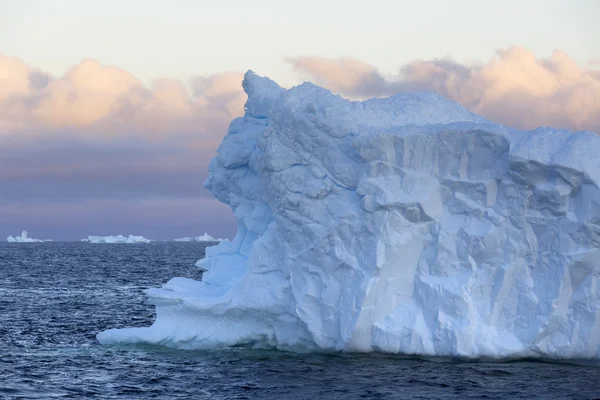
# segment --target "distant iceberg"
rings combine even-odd
[[[50,241],[51,240],[46,240],[30,238],[29,239],[27,231],[23,230],[20,236],[18,236],[14,237],[10,235],[7,237],[7,241],[13,243],[37,243],[46,241]]]
[[[215,238],[205,232],[202,236],[192,237],[186,237],[175,239],[173,239],[177,242],[194,242],[192,241],[201,242],[220,242],[227,239],[219,238]]]
[[[93,243],[125,243],[129,244],[138,243],[148,243],[152,240],[142,237],[144,236],[138,236],[130,235],[128,236],[119,235],[115,236],[90,236],[86,239],[82,239],[82,241]]]

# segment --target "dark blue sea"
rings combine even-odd
[[[592,365],[522,361],[507,363],[474,363],[444,360],[430,361],[383,355],[323,354],[297,354],[274,351],[257,351],[238,348],[218,351],[189,351],[143,346],[103,346],[96,341],[95,335],[106,328],[150,325],[155,317],[154,308],[146,302],[144,289],[161,285],[174,276],[200,278],[193,264],[204,255],[204,245],[199,243],[99,244],[50,242],[26,244],[0,243],[0,399],[94,398],[103,399],[443,399],[600,399],[600,367]]]

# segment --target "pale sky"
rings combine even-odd
[[[237,227],[229,207],[220,203],[202,185],[207,176],[208,165],[233,118],[242,115],[246,97],[241,88],[242,75],[248,68],[287,87],[309,80],[349,98],[383,97],[406,91],[432,90],[491,120],[524,130],[546,125],[573,130],[600,131],[600,0],[589,0],[454,0],[375,0],[365,1],[319,0],[288,1],[196,0],[0,0],[0,240],[28,229],[31,237],[74,241],[90,235],[136,234],[159,240],[208,234],[232,238]]]
[[[600,2],[595,0],[513,0],[493,1],[471,0],[369,0],[306,0],[300,1],[260,0],[0,0],[0,51],[58,76],[86,57],[125,69],[144,81],[159,77],[186,79],[194,75],[210,74],[230,70],[238,71],[252,69],[285,84],[297,81],[283,58],[293,56],[352,57],[374,65],[384,74],[394,74],[399,66],[416,59],[428,59],[449,56],[460,62],[487,61],[497,49],[513,45],[526,47],[538,56],[546,56],[556,49],[564,50],[577,62],[584,64],[591,58],[600,58]]]

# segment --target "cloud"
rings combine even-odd
[[[554,51],[549,58],[538,59],[530,50],[520,47],[498,50],[487,63],[480,65],[465,65],[449,59],[425,60],[414,61],[400,68],[399,76],[392,79],[384,77],[376,68],[357,60],[347,59],[334,60],[320,57],[300,57],[288,59],[294,69],[336,92],[355,98],[380,97],[408,91],[434,91],[460,103],[477,113],[494,121],[520,128],[534,128],[540,126],[552,126],[574,130],[588,130],[600,133],[600,71],[580,66],[563,51]]]
[[[90,215],[86,220],[99,224],[96,228],[101,230],[118,221],[129,221],[133,227],[142,225],[125,216],[137,214],[129,210],[136,204],[158,202],[165,207],[145,214],[149,221],[163,221],[165,215],[171,215],[170,207],[178,207],[177,220],[165,224],[165,229],[183,221],[202,230],[202,221],[215,225],[204,227],[202,232],[183,232],[188,235],[200,235],[206,230],[231,231],[234,225],[223,227],[223,221],[215,223],[214,210],[223,208],[203,186],[209,162],[222,139],[232,118],[242,115],[246,98],[241,88],[243,74],[231,72],[192,78],[190,87],[178,80],[160,79],[147,86],[128,72],[116,67],[103,65],[96,60],[85,59],[61,76],[56,77],[31,67],[19,59],[0,54],[0,235],[8,235],[9,222],[20,216],[21,226],[15,230],[34,226],[41,229],[60,213],[64,226],[82,218],[86,208]],[[123,210],[125,217],[116,219],[108,216]],[[205,217],[190,220],[199,213]],[[27,215],[42,218],[35,221]],[[49,215],[39,216],[45,209]]]
[[[590,58],[588,61],[588,65],[591,66],[599,66],[600,64],[600,58]]]
[[[157,197],[210,197],[209,193],[203,189],[202,184],[207,175],[207,163],[213,149],[190,147],[188,137],[173,133],[169,141],[146,141],[136,137],[121,137],[110,140],[94,137],[79,137],[68,134],[53,133],[50,138],[30,137],[4,143],[0,152],[0,188],[0,202],[44,203],[61,202],[71,202],[89,199],[139,199]]]
[[[219,203],[202,186],[207,174],[208,164],[233,118],[242,115],[246,97],[241,88],[242,72],[229,72],[193,77],[187,82],[171,79],[159,79],[147,85],[125,70],[86,58],[60,76],[53,76],[18,59],[0,54],[0,237],[29,228],[34,235],[61,238],[77,238],[82,235],[128,233],[150,235],[158,239],[208,233],[231,236],[235,228],[229,208]],[[593,69],[593,59],[585,67],[578,65],[565,52],[555,51],[549,58],[539,59],[528,49],[513,47],[498,51],[486,64],[466,65],[449,59],[417,60],[401,67],[397,76],[388,78],[371,65],[351,58],[297,57],[287,59],[300,76],[349,97],[357,99],[385,96],[408,91],[435,91],[492,120],[516,127],[529,128],[546,125],[576,130],[600,131],[600,70]]]
[[[228,73],[193,78],[193,94],[189,92],[183,82],[171,79],[155,80],[150,87],[146,87],[130,73],[116,67],[103,65],[93,59],[85,59],[67,71],[66,75],[56,78],[30,67],[19,59],[0,54],[0,132],[11,132],[27,130],[77,128],[85,133],[103,131],[107,134],[118,134],[126,130],[136,129],[159,134],[181,131],[195,132],[204,129],[219,120],[228,120],[232,117],[242,115],[244,99],[241,89],[242,73]]]
[[[299,57],[295,58],[287,58],[287,61],[291,63],[295,70],[305,77],[311,78],[317,84],[326,87],[333,91],[359,97],[365,97],[382,95],[388,92],[388,87],[389,83],[384,79],[374,67],[357,60],[350,58],[331,59],[322,57]]]
[[[239,72],[225,72],[217,75],[205,76],[197,76],[192,78],[190,82],[194,95],[201,99],[206,104],[210,104],[212,109],[218,109],[226,115],[232,117],[240,116],[243,112],[243,107],[247,98],[241,87],[241,83],[243,79],[243,73]]]

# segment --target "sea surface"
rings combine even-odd
[[[147,303],[144,289],[160,286],[176,275],[199,279],[199,271],[192,266],[205,253],[203,243],[103,244],[49,242],[45,243],[0,243],[0,399],[96,398],[101,399],[433,399],[589,399],[600,398],[600,368],[596,365],[522,361],[507,363],[477,363],[446,360],[421,360],[388,355],[322,354],[296,354],[276,351],[233,349],[214,351],[189,351],[134,345],[102,346],[94,338],[99,331],[115,327],[149,326],[155,318],[154,307]]]

